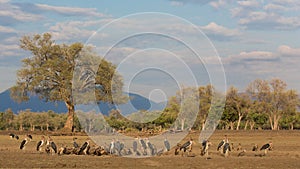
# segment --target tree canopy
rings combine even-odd
[[[42,99],[49,101],[64,101],[68,109],[68,117],[64,127],[70,130],[73,126],[74,110],[74,105],[77,104],[83,103],[84,99],[77,99],[76,103],[73,96],[74,86],[73,81],[75,67],[82,68],[80,76],[85,81],[87,75],[89,79],[93,78],[92,82],[94,87],[97,86],[102,86],[93,91],[95,91],[97,101],[102,101],[113,102],[112,97],[113,93],[119,96],[121,96],[123,84],[121,76],[116,72],[116,67],[111,63],[92,52],[91,48],[85,46],[81,43],[77,42],[72,44],[57,44],[52,38],[51,34],[47,33],[40,35],[38,34],[31,37],[29,36],[24,36],[20,41],[20,47],[26,51],[30,52],[32,56],[22,60],[23,65],[17,74],[17,81],[15,86],[11,88],[11,97],[19,101],[27,100],[29,94],[37,94]],[[92,61],[94,67],[97,64],[96,71],[94,70],[93,74],[88,74],[85,66],[79,67],[75,65],[82,63],[80,58],[88,58],[87,60]]]

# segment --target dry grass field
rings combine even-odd
[[[262,169],[278,168],[279,169],[296,169],[300,168],[300,131],[217,131],[211,136],[210,140],[213,144],[210,148],[209,156],[212,158],[208,160],[199,154],[201,145],[198,141],[199,133],[190,134],[182,143],[191,136],[196,142],[192,152],[196,156],[192,157],[174,156],[174,149],[168,154],[156,157],[140,158],[135,158],[104,156],[78,155],[49,155],[45,153],[40,153],[35,150],[37,141],[38,143],[40,136],[33,134],[33,140],[27,146],[25,150],[20,150],[19,147],[21,140],[10,139],[7,133],[3,132],[0,136],[0,168],[108,168],[119,169],[128,168],[132,169],[136,168],[141,169],[147,168],[188,169],[199,169],[197,168],[213,169],[217,168],[224,169],[245,169],[249,168]],[[225,134],[228,135],[230,142],[236,144],[241,143],[242,147],[247,150],[246,155],[242,157],[237,156],[238,152],[234,150],[230,152],[230,156],[226,158],[220,155],[216,150],[217,145],[223,138]],[[260,152],[251,152],[254,142],[260,146],[270,141],[273,141],[274,149],[265,156],[261,157],[254,156]],[[71,146],[72,136],[51,136],[58,146],[67,145]],[[76,136],[79,143],[83,143],[87,136]]]

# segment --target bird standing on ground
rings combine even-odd
[[[133,151],[134,155],[139,156],[140,154],[140,152],[138,150],[138,143],[139,139],[140,138],[136,137],[133,142]]]
[[[190,140],[185,143],[180,147],[180,151],[184,150],[182,151],[185,152],[188,150],[188,152],[189,154],[192,150],[193,143],[193,139],[191,138]]]
[[[9,135],[12,140],[15,136],[15,134],[11,133]]]
[[[223,147],[223,153],[225,157],[228,157],[229,153],[230,150],[231,152],[231,148],[229,143],[225,143]]]
[[[77,139],[75,136],[73,139],[73,147],[75,148],[79,148],[79,146],[76,141]]]
[[[169,141],[168,141],[166,137],[164,141],[165,151],[170,151],[171,148],[170,145]]]
[[[80,149],[78,153],[78,155],[84,154],[85,156],[89,150],[90,146],[90,139],[87,139],[80,148]]]
[[[48,154],[52,153],[51,154],[57,153],[57,148],[56,144],[55,144],[50,136],[49,135],[46,145],[46,149],[45,149]]]
[[[33,139],[32,135],[28,134],[27,133],[27,137],[28,137],[32,140]]]
[[[148,138],[147,137],[146,141],[147,149],[150,151],[146,154],[154,156],[155,154],[155,149],[153,145],[153,143],[152,145]]]
[[[204,154],[207,158],[208,154],[208,150],[211,145],[211,142],[208,140],[204,140],[202,143],[202,148],[201,153],[202,157]]]
[[[222,148],[225,144],[226,143],[230,142],[228,140],[227,135],[225,135],[225,138],[218,144],[217,151],[223,150],[222,149]]]
[[[133,146],[133,151],[136,152],[137,150],[137,145],[138,147],[137,140],[139,138],[135,138],[135,139],[132,144]]]
[[[24,149],[26,144],[28,144],[29,140],[28,142],[28,138],[26,138],[21,142],[20,147],[21,150]]]
[[[20,147],[21,151],[23,149],[25,149],[25,145],[26,145],[30,142],[32,137],[30,139],[30,136],[29,138],[27,134],[22,142],[21,141]]]
[[[43,136],[41,136],[41,140],[37,143],[37,149],[36,150],[41,152],[42,150],[42,148],[45,144],[45,137]]]
[[[11,133],[9,135],[11,139],[15,139],[14,138],[17,140],[19,139],[19,136],[15,134]]]
[[[243,151],[238,154],[238,157],[245,156],[246,152],[245,148]]]
[[[269,150],[271,150],[273,145],[271,141],[270,142],[264,145],[260,148],[260,151],[264,150],[264,155],[266,155]]]
[[[145,156],[146,152],[147,146],[145,142],[141,137],[139,140],[140,142],[142,155],[143,153]]]
[[[122,146],[121,148],[121,143],[118,139],[115,143],[115,148],[119,156],[121,156]]]
[[[252,151],[257,151],[258,150],[258,146],[259,145],[255,144],[252,149]]]
[[[237,148],[237,152],[238,151],[242,150],[242,146],[241,143],[239,143]]]
[[[114,153],[115,145],[115,140],[113,139],[110,144],[109,147],[109,153],[112,154]]]

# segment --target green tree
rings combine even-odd
[[[232,86],[233,87],[230,87],[226,95],[226,105],[231,107],[231,111],[237,115],[236,131],[237,130],[239,130],[241,123],[242,119],[245,118],[250,110],[251,106],[251,101],[248,95],[244,93],[238,93],[238,89]]]
[[[211,107],[212,97],[213,97],[214,87],[212,85],[208,85],[206,86],[202,86],[198,88],[199,94],[199,111],[196,122],[195,123],[195,128],[198,125],[201,125],[201,127],[199,126],[198,129],[204,129],[206,120],[207,119],[208,113]]]
[[[115,71],[116,68],[109,62],[98,56],[88,56],[93,52],[88,52],[92,49],[87,48],[84,53],[83,51],[84,45],[80,43],[74,43],[70,45],[64,44],[57,44],[52,38],[51,34],[47,33],[42,35],[24,36],[21,40],[20,47],[26,51],[31,52],[32,57],[22,60],[24,66],[17,72],[17,83],[11,90],[11,97],[19,101],[28,100],[28,96],[30,93],[34,93],[38,94],[40,98],[49,101],[61,101],[65,102],[68,112],[67,120],[64,127],[69,130],[72,128],[74,119],[74,105],[84,101],[84,99],[75,101],[72,94],[74,88],[72,88],[73,82],[73,75],[76,64],[80,56],[88,58],[89,61],[97,65],[101,62],[100,66],[96,71],[90,72],[85,69],[81,71],[81,78],[86,80],[88,76],[89,81],[84,81],[85,84],[93,83],[93,89],[97,89],[95,93],[97,101],[106,101],[113,102],[112,97],[112,93],[117,93],[117,95],[121,95],[122,88],[123,84],[122,79]],[[86,90],[85,85],[84,84],[80,89],[76,88],[76,90]],[[84,64],[82,66],[78,68],[85,68]],[[112,77],[115,77],[113,83],[112,81]],[[95,80],[90,80],[91,76]]]
[[[282,117],[287,114],[291,111],[296,111],[299,102],[296,91],[292,90],[288,90],[287,87],[286,83],[279,79],[273,79],[269,81],[258,79],[251,83],[250,83],[247,90],[251,97],[256,99],[258,105],[259,111],[264,113],[268,115],[269,122],[272,130],[279,130],[279,122]]]
[[[7,109],[4,113],[3,119],[5,123],[5,127],[7,131],[8,130],[12,128],[13,127],[13,123],[15,115],[14,115],[13,111],[9,108],[10,109]]]
[[[176,93],[176,97],[178,101],[180,107],[180,111],[178,113],[177,120],[176,118],[175,125],[175,129],[177,129],[179,125],[180,126],[180,130],[188,130],[192,128],[196,120],[199,110],[199,96],[198,89],[193,87],[184,87],[182,86],[181,90]]]

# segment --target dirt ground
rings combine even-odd
[[[51,155],[35,151],[37,141],[39,141],[40,135],[33,135],[33,139],[27,146],[25,150],[20,150],[19,147],[23,135],[20,140],[10,139],[7,133],[0,132],[0,168],[110,168],[117,169],[121,168],[140,169],[148,168],[187,169],[196,169],[200,168],[211,169],[219,168],[220,169],[245,169],[249,168],[262,169],[269,169],[273,168],[284,169],[300,169],[300,131],[217,131],[209,138],[213,145],[210,147],[209,156],[212,159],[207,159],[199,154],[201,145],[198,141],[199,133],[195,133],[191,134],[184,140],[181,143],[185,142],[188,138],[192,137],[196,142],[192,152],[195,156],[194,157],[178,156],[174,156],[174,148],[170,153],[155,157],[141,158],[116,157],[108,156],[74,155],[66,155],[58,156],[57,154]],[[235,149],[240,142],[242,147],[247,150],[245,156],[241,157],[236,156],[239,152],[234,150],[230,152],[230,156],[226,158],[219,154],[216,149],[219,142],[223,139],[225,134],[228,135],[230,142],[234,144]],[[261,146],[271,140],[275,148],[265,156],[260,157],[254,155],[262,152],[252,152],[251,149],[254,144]],[[58,146],[69,144],[71,147],[72,136],[51,136]],[[77,136],[78,142],[82,143],[88,136]]]

